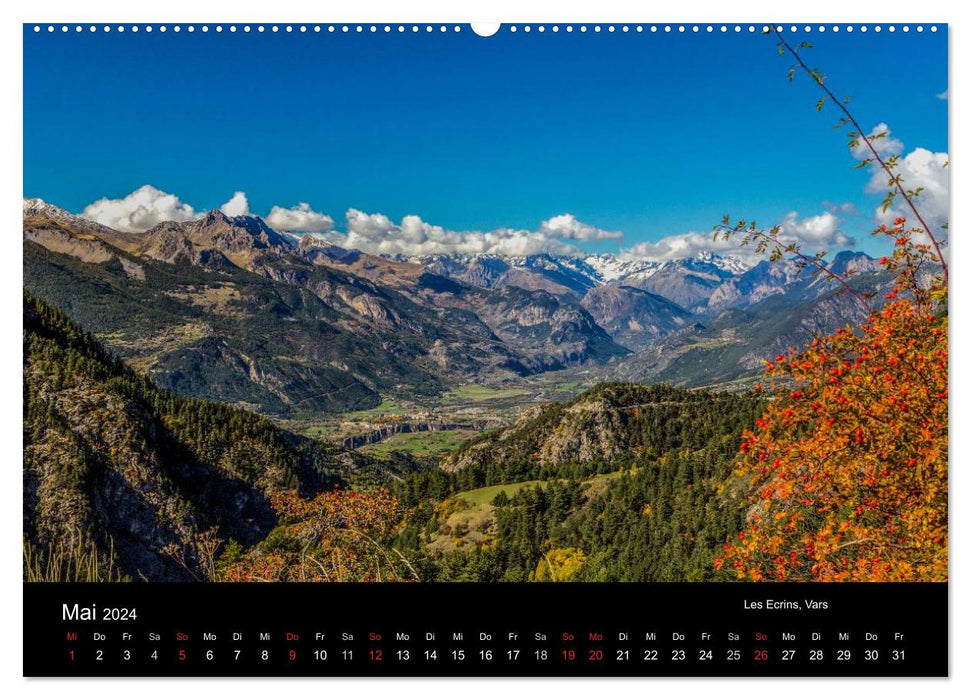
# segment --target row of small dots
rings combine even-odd
[[[668,33],[675,31],[681,33],[719,32],[724,33],[731,31],[737,33],[746,32],[767,31],[770,27],[714,25],[699,26],[643,25],[600,26],[596,25],[589,28],[585,25],[565,25],[561,29],[569,34],[576,30],[582,33],[591,30],[597,34],[604,29],[608,32],[660,32]],[[284,26],[272,25],[268,30],[275,33],[282,30],[288,33],[297,32],[304,33],[311,31],[317,33],[324,31],[331,33],[368,32],[375,33],[381,30],[388,34],[396,29],[400,34],[409,30],[414,33],[422,31],[420,25],[398,25],[394,28],[390,25],[379,26],[375,25],[314,25]],[[793,24],[787,29],[793,33],[801,31],[805,33],[831,31],[835,33],[842,31],[849,33],[856,31],[865,33],[871,30],[877,34],[885,29],[879,25],[844,26],[834,25],[830,27],[824,25],[799,27]],[[547,27],[543,25],[536,26],[528,25],[523,26],[511,25],[506,29],[511,33],[521,31],[528,33],[534,30],[539,33],[547,32]],[[150,33],[156,30],[150,24],[143,27],[132,25],[126,29],[134,34],[140,31]],[[123,34],[126,30],[125,25],[104,25],[100,30],[107,33],[113,30]],[[234,34],[239,29],[234,25],[227,26],[215,25],[213,31],[220,33],[226,30]],[[245,24],[241,29],[244,33],[253,31],[265,32],[268,28],[260,24],[254,28]],[[548,29],[555,34],[561,31],[560,25],[553,25]],[[426,24],[423,29],[429,33],[434,32],[436,27]],[[163,34],[170,29],[165,25],[159,25],[157,30]],[[442,25],[436,28],[442,33],[449,32],[449,27]],[[72,29],[67,25],[60,25],[60,31],[66,33]],[[183,30],[179,24],[170,28],[176,34]],[[198,28],[203,33],[210,32],[210,26],[204,25]],[[905,34],[912,30],[908,24],[899,28]],[[898,27],[891,25],[884,28],[891,33],[896,32]],[[44,30],[41,25],[36,25],[32,28],[36,34]],[[55,25],[49,25],[45,28],[50,34],[56,31]],[[185,28],[188,33],[196,32],[196,26],[190,25]],[[99,31],[99,26],[90,25],[87,29],[91,32]],[[74,25],[75,32],[83,32],[84,26]],[[924,26],[918,24],[914,29],[918,32],[924,32]],[[451,28],[455,33],[461,32],[462,28],[456,25]],[[937,26],[930,26],[929,30],[934,33],[938,30]],[[778,31],[783,32],[787,28],[780,25]]]

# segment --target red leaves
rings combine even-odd
[[[737,474],[750,477],[753,488],[748,528],[726,546],[719,568],[732,568],[741,579],[810,580],[826,581],[947,580],[947,359],[947,316],[909,295],[899,295],[899,284],[888,304],[854,332],[847,328],[813,342],[803,352],[777,356],[775,363],[767,363],[767,391],[776,395],[751,432],[744,435],[737,461]]]

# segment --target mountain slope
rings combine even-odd
[[[223,272],[188,266],[179,267],[120,254],[103,263],[87,263],[28,242],[24,246],[24,283],[32,293],[57,305],[104,340],[134,366],[144,369],[163,387],[198,397],[246,404],[268,413],[286,413],[298,410],[336,410],[377,405],[380,387],[408,378],[407,372],[393,373],[397,363],[367,351],[362,340],[337,325],[336,314],[310,292],[273,286],[269,281],[236,268]],[[145,279],[131,277],[123,261],[139,266]],[[371,375],[370,386],[356,376],[355,371]],[[429,382],[433,378],[421,373],[419,382]]]
[[[508,287],[515,287],[528,291],[544,291],[559,297],[578,299],[602,281],[597,271],[585,262],[577,258],[544,254],[521,256],[501,256],[493,254],[477,255],[439,255],[414,258],[414,262],[430,272],[461,281],[472,286],[488,289]]]
[[[618,344],[635,351],[684,327],[691,320],[692,315],[676,304],[662,297],[634,287],[607,285],[591,289],[582,299],[581,306],[589,312],[597,323],[607,331]]]
[[[528,291],[515,287],[507,287],[485,297],[478,309],[478,314],[500,339],[523,350],[526,366],[534,371],[555,370],[596,360],[627,355],[628,351],[615,343],[607,333],[597,325],[592,316],[578,305],[564,303],[546,291]]]
[[[714,290],[707,302],[707,312],[717,313],[729,308],[746,308],[773,295],[788,293],[798,284],[802,298],[810,298],[832,290],[833,286],[830,278],[821,274],[813,275],[813,268],[800,267],[794,259],[775,263],[763,261],[737,276],[726,281]],[[861,252],[842,251],[833,257],[828,266],[833,273],[846,277],[875,272],[882,269],[878,262]]]
[[[141,234],[118,232],[43,202],[24,199],[24,276],[27,289],[66,311],[133,366],[147,372],[161,387],[198,397],[235,403],[267,414],[293,416],[370,408],[389,397],[434,397],[459,383],[494,385],[535,373],[575,368],[604,377],[703,385],[749,377],[758,371],[761,358],[808,339],[811,333],[855,320],[853,304],[819,301],[834,290],[832,282],[786,261],[748,266],[733,258],[703,253],[689,259],[658,262],[622,259],[607,254],[582,258],[562,256],[437,255],[413,260],[393,259],[340,248],[315,235],[278,234],[257,217],[229,217],[214,210],[192,221],[163,223]],[[833,257],[832,267],[862,278],[873,275],[876,263],[864,254],[845,251]]]
[[[666,262],[649,277],[626,279],[624,283],[656,294],[670,300],[686,309],[703,312],[711,295],[724,281],[733,277],[732,272],[707,260],[692,260]]]
[[[276,523],[266,495],[271,489],[286,488],[312,493],[325,486],[330,477],[301,453],[293,439],[264,418],[232,407],[184,398],[160,390],[116,360],[58,310],[24,292],[24,533],[35,561],[61,569],[62,576],[85,561],[100,560],[95,578],[123,576],[153,580],[185,580],[204,576],[215,545],[230,538],[246,544],[261,539]]]
[[[639,382],[666,381],[678,386],[692,387],[714,385],[761,376],[765,360],[786,352],[792,347],[802,347],[816,335],[831,333],[838,327],[863,320],[866,314],[854,297],[836,291],[832,282],[810,276],[744,309],[730,308],[710,320],[703,320],[667,337],[607,369],[606,376]],[[853,279],[854,287],[875,292],[874,305],[879,306],[880,294],[892,285],[892,277],[885,273],[865,273]]]

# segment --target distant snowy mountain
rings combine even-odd
[[[450,255],[439,255],[408,258],[409,262],[420,264],[430,272],[462,281],[470,285],[489,289],[501,287],[517,287],[532,291],[542,290],[560,296],[571,295],[581,297],[590,289],[604,283],[597,270],[578,258],[543,254],[524,256],[503,256],[491,254],[475,255],[460,254]]]
[[[703,251],[693,257],[660,262],[631,259],[607,253],[578,257],[551,255],[513,256],[487,255],[439,255],[411,258],[407,262],[420,265],[428,272],[484,289],[515,287],[531,291],[543,291],[574,301],[588,298],[591,292],[603,287],[631,288],[672,301],[684,313],[709,317],[731,308],[746,308],[768,297],[785,293],[791,286],[811,277],[811,273],[790,260],[773,263],[764,260],[752,266],[739,258]],[[880,266],[871,258],[862,252],[841,251],[829,260],[836,274],[855,274],[873,272]],[[591,308],[601,308],[604,298],[617,305],[619,296],[601,294]],[[618,318],[611,323],[644,325],[644,318]],[[806,288],[807,295],[820,285],[827,286],[825,275]],[[635,304],[630,308],[644,308],[643,304]],[[624,299],[635,299],[627,294]]]
[[[621,283],[626,279],[637,277],[645,279],[653,274],[661,267],[662,263],[650,261],[627,260],[608,253],[589,256],[583,260],[588,266],[596,271],[600,279],[606,283],[614,282]]]
[[[693,289],[699,285],[706,290],[713,289],[723,281],[746,272],[750,267],[738,258],[703,252],[693,258],[662,262],[627,259],[608,253],[578,257],[544,254],[525,256],[446,254],[408,258],[408,262],[420,264],[429,272],[459,280],[471,285],[486,288],[514,286],[532,290],[543,290],[554,294],[583,296],[591,289],[604,285],[631,286],[664,296],[674,288],[684,288],[683,278],[691,277],[686,286]],[[679,292],[675,289],[673,300],[682,305],[692,306],[706,294]],[[660,274],[659,280],[648,281]]]

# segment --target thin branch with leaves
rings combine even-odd
[[[875,161],[888,175],[888,185],[891,189],[883,203],[884,212],[890,207],[895,196],[899,195],[922,226],[923,231],[930,240],[943,271],[944,285],[948,284],[948,267],[941,249],[940,242],[926,222],[913,201],[920,193],[922,188],[907,191],[899,174],[894,172],[898,157],[894,155],[886,159],[882,157],[873,142],[888,135],[886,131],[868,136],[847,106],[850,98],[838,99],[825,82],[826,78],[818,69],[811,69],[805,62],[797,49],[787,41],[777,25],[768,25],[766,31],[774,33],[778,40],[779,52],[783,56],[788,52],[797,62],[789,71],[789,80],[793,79],[797,67],[805,72],[820,88],[825,94],[816,104],[816,110],[820,112],[828,99],[844,114],[837,126],[839,128],[848,123],[856,130],[849,133],[849,144],[851,148],[859,147],[861,141],[865,145],[872,157],[864,158],[857,167],[862,168]],[[801,42],[799,48],[813,48],[809,42]]]
[[[741,245],[747,245],[755,240],[755,252],[762,254],[771,247],[769,262],[780,262],[786,254],[796,258],[796,264],[802,269],[809,267],[813,268],[815,273],[822,274],[839,284],[845,292],[854,297],[868,314],[872,313],[872,309],[864,293],[851,286],[844,277],[834,272],[823,262],[824,251],[808,257],[796,243],[786,243],[780,240],[781,226],[777,225],[769,229],[760,229],[755,221],[740,220],[734,224],[730,224],[730,217],[726,214],[719,225],[714,226],[713,239],[716,240],[720,237],[726,241],[737,235],[742,235]]]

